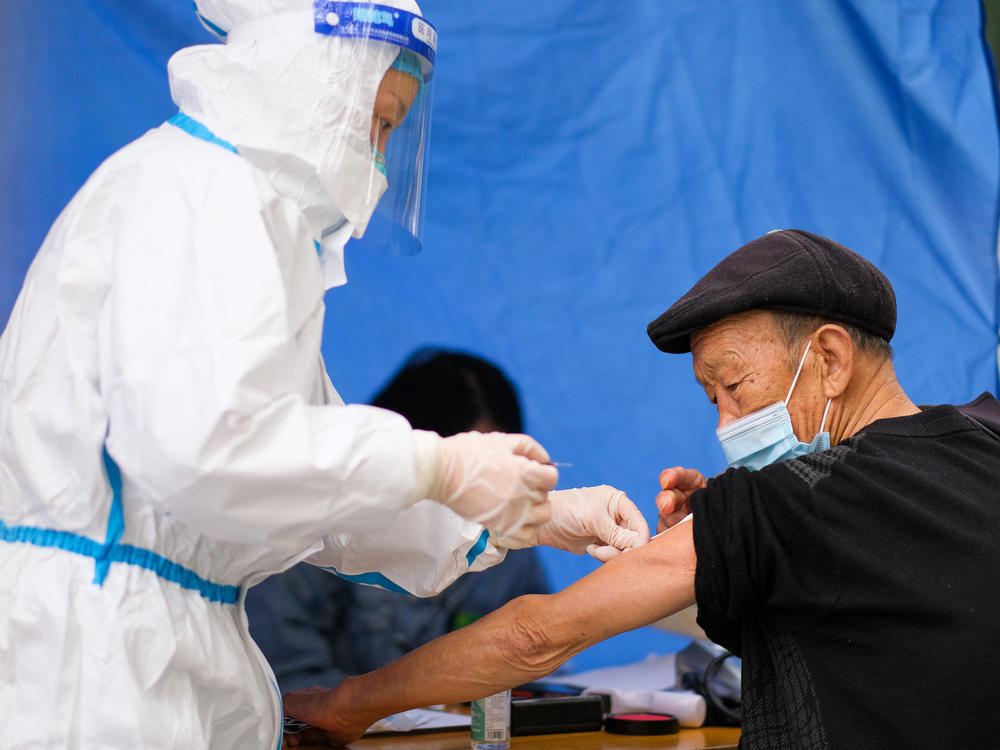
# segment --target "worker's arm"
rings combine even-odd
[[[691,522],[683,522],[652,540],[649,544],[629,551],[557,594],[521,597],[461,630],[442,636],[379,670],[348,679],[332,690],[316,688],[292,693],[285,697],[285,713],[329,731],[288,737],[288,744],[320,740],[348,742],[358,738],[365,729],[380,718],[411,708],[434,704],[462,702],[478,698],[545,676],[578,652],[608,637],[653,622],[694,603],[695,558]]]

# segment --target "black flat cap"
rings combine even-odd
[[[660,350],[671,353],[689,352],[691,334],[729,315],[757,309],[777,310],[820,316],[852,325],[890,341],[896,326],[896,300],[889,280],[868,260],[830,239],[798,229],[771,232],[746,244],[726,257],[704,276],[682,297],[647,327],[648,336]]]

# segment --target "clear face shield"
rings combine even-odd
[[[366,205],[378,201],[360,244],[373,251],[403,255],[420,253],[425,205],[433,69],[437,39],[436,29],[420,16],[395,8],[370,3],[315,0],[314,5],[315,31],[321,34],[389,43],[400,48],[381,80],[376,94],[369,136],[372,157],[360,184],[351,185]]]

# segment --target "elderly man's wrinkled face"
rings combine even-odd
[[[764,311],[753,311],[726,317],[691,336],[694,373],[709,399],[716,406],[719,416],[718,427],[722,427],[744,416],[785,398],[794,376],[794,371],[789,364],[789,353],[769,313]],[[808,399],[793,398],[788,406],[794,424],[800,424],[793,403],[802,408],[808,406]],[[801,379],[795,391],[804,387]]]

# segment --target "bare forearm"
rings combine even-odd
[[[292,695],[286,705],[291,714],[336,731],[337,739],[357,737],[368,725],[385,716],[419,706],[472,700],[548,674],[571,656],[609,636],[653,622],[693,603],[694,559],[689,523],[684,523],[647,545],[622,555],[560,593],[546,596],[526,596],[515,600],[473,624],[435,640],[377,671],[349,679],[323,696],[307,696],[311,705],[300,714]]]
[[[527,596],[513,601],[475,623],[433,641],[374,672],[347,680],[338,688],[337,703],[342,706],[349,706],[357,718],[372,722],[385,716],[415,707],[441,703],[462,702],[485,696],[545,675],[587,644],[562,644],[561,648],[550,645],[545,637],[532,635],[532,624],[548,604],[549,596]]]

